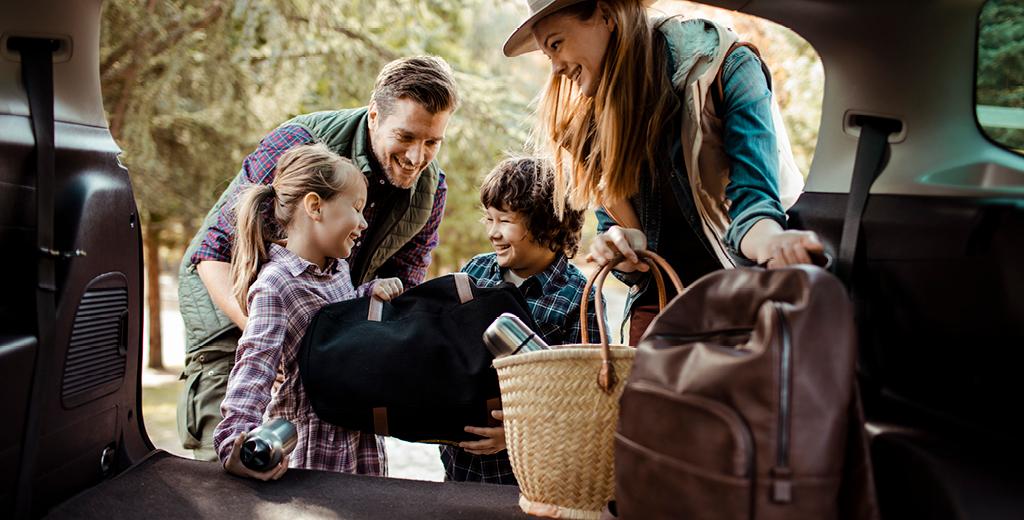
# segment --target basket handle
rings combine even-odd
[[[619,255],[614,259],[606,264],[590,276],[584,288],[580,310],[581,326],[580,330],[582,343],[589,343],[587,324],[588,301],[591,287],[595,287],[595,303],[602,356],[602,365],[598,375],[598,385],[606,393],[611,393],[617,382],[617,378],[610,360],[610,350],[608,336],[604,322],[600,317],[604,315],[604,306],[600,296],[603,290],[604,281],[615,265],[624,260],[624,256]],[[681,294],[684,289],[683,284],[674,270],[661,256],[651,251],[640,250],[636,251],[640,259],[649,265],[654,277],[658,292],[659,309],[663,309],[667,303],[666,293],[662,271],[668,275],[677,292]]]

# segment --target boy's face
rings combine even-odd
[[[546,269],[554,259],[555,253],[549,249],[534,242],[527,229],[523,215],[517,212],[505,211],[492,207],[487,207],[483,221],[486,228],[489,240],[497,255],[497,262],[500,267],[510,269],[518,276],[526,278]]]

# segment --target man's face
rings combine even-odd
[[[406,189],[415,185],[421,173],[434,158],[440,149],[451,111],[442,111],[432,115],[418,103],[410,99],[398,98],[392,104],[390,114],[383,115],[372,102],[369,109],[369,132],[372,150],[387,179],[396,187]]]

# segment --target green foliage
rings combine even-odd
[[[1003,107],[1024,108],[1024,0],[989,0],[982,9],[979,23],[980,31],[978,49],[977,104]],[[1024,150],[1024,130],[986,127],[985,131],[994,139],[1010,147]]]

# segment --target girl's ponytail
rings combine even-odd
[[[367,181],[365,177],[350,160],[339,156],[322,143],[295,146],[282,154],[278,160],[272,185],[251,185],[241,193],[236,209],[236,233],[230,270],[233,294],[244,314],[248,316],[247,299],[249,289],[256,279],[261,265],[268,260],[268,242],[282,238],[303,198],[309,193],[316,193],[323,201],[328,201],[354,183]]]
[[[274,186],[258,184],[248,187],[242,192],[236,210],[237,223],[230,271],[233,293],[244,315],[248,315],[247,304],[247,296],[249,288],[255,280],[261,264],[267,260],[267,241],[273,238],[273,234],[262,211],[267,203],[277,205],[277,198]]]

